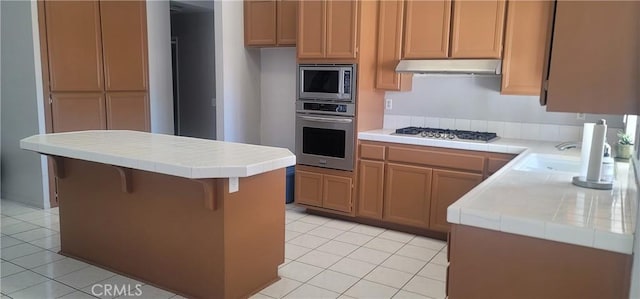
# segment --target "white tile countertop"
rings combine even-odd
[[[296,164],[296,158],[288,149],[194,138],[133,131],[113,130],[98,130],[36,135],[20,140],[21,148],[49,155],[53,155],[113,165],[193,179],[204,178],[216,178],[247,177]]]
[[[394,130],[375,130],[358,133],[359,140],[365,140],[503,153],[519,154],[511,162],[469,192],[447,209],[447,220],[451,223],[461,224],[510,233],[628,254],[632,254],[638,207],[637,186],[633,169],[629,163],[616,162],[616,178],[613,190],[597,190],[578,187],[572,184],[570,179],[577,174],[562,172],[554,173],[516,170],[517,166],[531,154],[549,154],[566,156],[570,159],[579,159],[580,152],[576,150],[558,151],[554,146],[558,142],[551,142],[508,139],[501,139],[488,143],[441,140],[418,137],[390,135]]]

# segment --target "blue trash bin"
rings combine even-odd
[[[286,168],[286,202],[287,204],[292,203],[294,202],[294,198],[295,178],[295,166],[291,166]]]

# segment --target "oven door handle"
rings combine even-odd
[[[300,118],[311,121],[321,122],[332,123],[352,123],[353,121],[352,119],[340,118],[328,118],[324,117],[306,116],[300,116]]]

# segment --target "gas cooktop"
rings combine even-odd
[[[468,141],[489,142],[497,140],[499,138],[496,133],[482,132],[472,131],[456,130],[432,128],[414,127],[406,127],[404,128],[396,129],[394,135],[408,135],[412,136],[430,138],[451,140]]]

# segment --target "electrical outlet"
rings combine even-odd
[[[385,99],[385,109],[388,110],[392,110],[392,99]]]
[[[585,120],[585,113],[577,113],[577,117],[576,115],[577,120]]]

